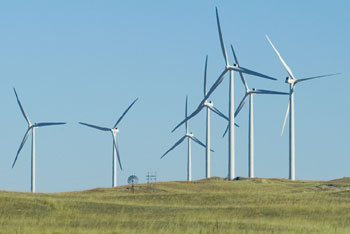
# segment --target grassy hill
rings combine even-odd
[[[228,181],[218,178],[189,182],[158,182],[151,187],[146,184],[136,186],[134,194],[128,186],[123,186],[116,189],[106,188],[99,188],[86,191],[48,194],[37,194],[0,191],[0,233],[152,233],[271,233],[350,233],[350,177],[331,181],[298,181],[294,182],[280,179],[244,179],[233,181]]]

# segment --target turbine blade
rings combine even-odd
[[[276,91],[265,90],[261,89],[256,89],[258,90],[252,90],[251,93],[258,94],[269,94],[284,95],[289,95],[289,93]]]
[[[228,70],[229,69],[225,69],[220,75],[216,81],[210,89],[206,96],[205,97],[200,103],[197,108],[192,114],[187,117],[187,120],[191,119],[193,117],[201,111],[201,110],[204,106],[205,101],[207,100],[217,87],[223,80],[224,78],[224,76]],[[173,132],[179,127],[183,124],[185,123],[186,119],[182,121],[171,131]]]
[[[120,157],[118,144],[117,141],[113,135],[113,143],[116,150],[118,160],[119,164],[121,170],[123,170]]]
[[[330,74],[318,76],[305,78],[300,79],[296,80],[295,84],[296,83],[304,81],[313,79],[322,78],[326,77],[333,76],[341,74],[342,73],[333,73],[335,74]]]
[[[229,120],[230,119],[226,116],[220,111],[215,107],[213,106],[208,106],[209,110],[210,109],[215,113],[221,117],[227,120],[228,122]]]
[[[47,126],[58,125],[62,125],[67,123],[65,122],[44,122],[40,123],[37,123],[32,126],[35,127],[40,127]]]
[[[186,96],[185,111],[185,124],[186,134],[188,131],[188,121],[187,119],[188,115],[187,117],[188,113],[188,96]]]
[[[220,41],[222,51],[225,61],[226,66],[229,66],[228,58],[224,43],[224,42],[221,29],[220,24],[218,12],[217,8],[216,7],[216,12],[217,24],[218,30]]]
[[[244,76],[242,72],[239,72],[240,76],[241,79],[247,91],[249,90],[249,89]],[[232,44],[231,43],[231,48],[235,61],[235,62],[239,67],[239,63],[237,58]]]
[[[87,126],[93,128],[104,131],[111,131],[111,129],[109,128],[102,127],[98,126],[85,123],[81,122],[79,122],[79,124]]]
[[[247,74],[260,77],[271,80],[277,80],[277,79],[264,74],[253,71],[243,67],[233,66],[229,68],[238,72],[242,72]]]
[[[31,125],[30,121],[24,110],[22,105],[19,99],[16,91],[15,88],[13,88],[18,104],[22,113],[28,124],[29,125]]]
[[[191,136],[190,138],[197,143],[205,148],[206,148],[206,145],[199,140],[199,139],[194,136]],[[214,150],[210,149],[211,152],[216,152]]]
[[[287,109],[285,114],[282,128],[281,135],[282,136],[284,132],[285,127],[289,112],[290,106],[290,99],[288,102]]]
[[[229,124],[228,124],[222,136],[222,137],[226,137],[225,136],[229,129]],[[237,127],[241,127],[239,125],[235,123],[236,128]]]
[[[198,108],[190,115],[185,119],[180,122],[171,132],[173,132],[183,124],[186,123],[186,126],[187,126],[187,122],[189,120],[199,113],[204,106],[205,105],[203,105],[199,107],[199,110]],[[187,131],[187,127],[186,128],[186,132]]]
[[[126,114],[135,103],[138,99],[137,97],[129,106],[124,112],[121,117],[120,117],[116,123],[113,128],[116,128],[117,126]]]
[[[226,137],[225,136],[229,129],[229,125],[228,123],[227,127],[224,132],[222,136],[222,137]]]
[[[230,44],[231,48],[235,61],[235,62],[239,67],[239,63],[236,55],[232,44],[231,45]]]
[[[235,115],[234,116],[236,117],[243,107],[247,99],[248,95],[249,94],[245,94],[245,95],[237,108],[235,112]]]
[[[18,150],[14,161],[12,165],[12,169],[13,168],[18,158],[19,154],[25,143],[29,135],[31,128],[28,128],[23,138]]]
[[[117,156],[119,164],[121,170],[123,170],[120,157],[119,148],[117,145],[116,148]]]
[[[228,70],[229,69],[224,68],[226,69],[223,71],[215,82],[209,90],[207,94],[200,104],[200,105],[204,104],[204,103],[210,96],[214,91],[221,83],[223,80],[225,75]]]
[[[183,141],[187,136],[186,135],[184,136],[179,140],[167,151],[162,155],[161,159],[172,150],[176,147],[183,142]]]
[[[283,59],[282,57],[270,39],[267,35],[265,35],[268,41],[278,56],[281,62],[287,71],[287,72],[291,78],[295,79],[295,78],[291,70],[284,60]]]
[[[207,90],[207,68],[208,56],[207,54],[205,63],[204,76],[204,97],[206,96]]]

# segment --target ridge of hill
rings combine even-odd
[[[250,179],[240,177],[233,181],[228,181],[218,177],[190,182],[179,181],[159,182],[152,184],[141,184],[136,186],[133,193],[130,186],[122,186],[115,188],[98,188],[82,191],[55,193],[39,193],[35,194],[4,191],[0,191],[0,233],[153,233],[325,233],[350,233],[350,177],[328,181],[291,181],[283,179],[270,179],[260,178]]]

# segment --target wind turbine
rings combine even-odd
[[[13,88],[19,106],[22,113],[25,119],[28,124],[28,128],[25,134],[17,152],[15,159],[13,163],[12,168],[14,167],[18,158],[19,154],[23,147],[30,133],[31,131],[32,133],[32,139],[31,160],[31,193],[35,193],[35,142],[35,129],[39,127],[49,126],[67,124],[64,122],[48,122],[36,123],[32,124],[29,119],[29,118],[26,114],[16,92],[15,88]]]
[[[281,135],[283,135],[284,130],[288,114],[289,111],[290,120],[289,125],[289,179],[291,180],[295,180],[295,133],[294,110],[294,92],[295,86],[297,83],[313,79],[320,78],[337,75],[341,73],[338,73],[324,75],[311,77],[299,79],[296,79],[291,70],[284,60],[283,59],[278,51],[268,36],[266,34],[266,37],[268,41],[276,53],[287,72],[289,76],[287,77],[285,82],[290,85],[290,91],[289,96],[290,96],[288,104],[286,113],[284,119]]]
[[[288,95],[288,93],[275,91],[266,90],[258,89],[252,88],[254,89],[249,89],[248,85],[244,76],[242,72],[239,72],[240,76],[245,88],[245,94],[243,98],[235,112],[235,117],[236,117],[243,107],[245,103],[249,96],[249,119],[248,140],[248,168],[249,178],[254,178],[254,136],[253,105],[253,96],[256,94],[262,94],[283,95]],[[238,60],[234,51],[234,49],[232,45],[231,46],[232,51],[236,64],[239,64]],[[228,126],[224,134],[224,137],[228,129]]]
[[[187,120],[185,122],[185,127],[186,131],[185,135],[181,138],[167,151],[161,156],[161,159],[166,156],[166,155],[180,144],[187,138],[188,140],[188,152],[187,171],[187,181],[191,181],[191,140],[192,140],[203,147],[206,148],[206,145],[202,143],[199,139],[196,138],[192,132],[190,134],[188,128],[188,124]],[[185,114],[185,120],[186,118],[187,119],[188,107],[187,109],[188,103],[188,98],[186,95]],[[210,149],[210,151],[214,152],[214,151]]]
[[[103,131],[108,131],[112,133],[113,141],[113,149],[112,168],[112,187],[116,187],[117,185],[117,174],[116,155],[118,158],[118,160],[120,168],[122,171],[122,166],[121,164],[119,150],[116,135],[119,131],[118,125],[126,114],[135,103],[138,99],[138,98],[131,103],[121,116],[116,123],[113,128],[102,127],[100,126],[80,122],[78,123],[92,128],[94,128]]]
[[[217,7],[216,7],[216,15],[218,31],[221,45],[221,49],[224,57],[225,63],[225,67],[223,71],[213,85],[209,90],[205,97],[198,106],[196,110],[184,120],[177,125],[174,129],[176,129],[187,121],[187,119],[191,118],[199,112],[205,102],[219,85],[220,85],[224,78],[226,73],[229,71],[230,73],[229,96],[229,135],[228,142],[229,140],[228,148],[229,146],[228,169],[228,179],[233,180],[235,176],[235,169],[234,171],[235,163],[235,154],[234,150],[235,146],[234,142],[234,126],[235,122],[234,117],[234,71],[240,72],[268,79],[275,80],[277,79],[271,77],[248,69],[240,66],[238,64],[230,65],[228,59],[227,53],[225,47],[221,30]]]

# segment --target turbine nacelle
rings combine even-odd
[[[209,107],[213,107],[213,105],[214,105],[212,101],[205,101],[203,105]]]
[[[114,135],[115,134],[119,132],[119,128],[112,128],[111,131]]]
[[[234,70],[234,68],[239,68],[239,65],[237,64],[233,64],[232,66],[228,65],[226,67],[227,70]]]
[[[246,95],[254,93],[256,90],[255,88],[252,89],[246,88]]]
[[[285,82],[285,83],[290,84],[294,84],[296,80],[289,77],[286,77]]]
[[[191,133],[186,133],[186,136],[189,137],[194,137],[194,135],[191,131]]]

